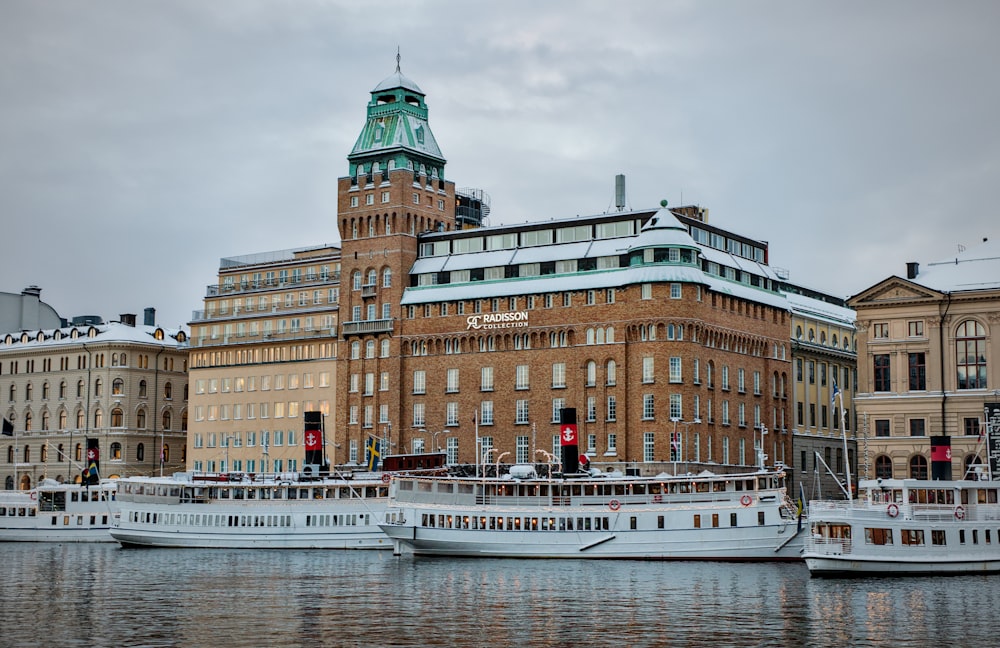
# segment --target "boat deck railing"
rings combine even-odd
[[[858,501],[810,501],[808,512],[811,518],[825,521],[874,520],[898,519],[923,522],[970,521],[1000,521],[1000,504],[935,504]]]

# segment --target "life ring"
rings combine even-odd
[[[620,509],[621,503],[616,499],[612,499],[609,503],[609,507],[612,511],[616,511]]]
[[[662,496],[660,495],[654,495],[653,500],[654,503],[662,503]]]
[[[890,518],[894,518],[898,515],[899,511],[898,505],[894,503],[890,503],[887,508],[887,514]]]
[[[37,500],[37,493],[33,491],[33,492],[30,493],[30,499],[34,501],[35,500]]]
[[[749,506],[752,504],[753,500],[751,496],[747,495],[743,495],[740,500],[740,502],[744,507]]]
[[[389,483],[391,479],[391,475],[387,473],[386,473],[384,474],[383,474],[381,480],[385,483]]]
[[[960,505],[955,508],[954,514],[956,519],[961,520],[965,519],[965,508]]]

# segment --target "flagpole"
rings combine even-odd
[[[845,421],[846,417],[843,404],[843,392],[837,386],[834,381],[834,398],[839,397],[840,405],[840,424],[844,449],[845,473],[847,485],[846,494],[849,501],[853,499],[850,465],[850,458],[846,434]]]
[[[482,461],[482,454],[480,444],[480,439],[478,429],[478,410],[474,416],[475,440],[476,464],[476,477],[480,477],[480,465]]]

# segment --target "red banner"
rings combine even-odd
[[[305,441],[305,447],[306,451],[318,451],[322,450],[322,435],[319,429],[310,429],[304,431]]]
[[[574,424],[562,424],[560,432],[560,436],[561,446],[578,446],[577,431],[577,426]]]
[[[947,445],[931,445],[931,461],[950,462],[952,458],[951,453],[951,447]]]

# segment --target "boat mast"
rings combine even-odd
[[[846,417],[843,402],[843,393],[837,386],[836,382],[834,382],[834,399],[839,398],[840,425],[843,443],[844,451],[846,486],[845,494],[848,500],[852,500],[852,488],[850,466],[850,458],[846,433],[845,422]]]

